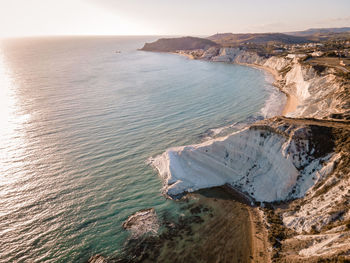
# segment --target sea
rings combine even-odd
[[[157,214],[168,213],[177,214],[182,203],[167,198],[161,194],[162,180],[148,163],[148,159],[162,153],[169,147],[197,143],[204,141],[209,130],[247,121],[271,116],[280,113],[283,102],[281,95],[273,85],[271,77],[261,70],[245,66],[194,60],[173,54],[140,51],[144,43],[156,40],[158,36],[117,37],[113,36],[75,36],[4,39],[0,43],[0,262],[86,262],[91,255],[100,254],[108,257],[120,252],[130,233],[122,228],[122,223],[132,214],[144,208],[154,208]]]

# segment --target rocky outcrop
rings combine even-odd
[[[350,241],[350,192],[349,188],[350,182],[350,123],[333,121],[328,123],[322,123],[332,127],[332,134],[334,145],[334,157],[336,160],[332,166],[332,172],[331,172],[307,191],[306,195],[289,203],[289,207],[278,212],[282,219],[284,225],[289,229],[295,231],[296,235],[291,235],[282,242],[282,249],[285,260],[293,262],[318,262],[323,258],[332,259],[336,262],[345,262],[349,261]],[[322,147],[326,141],[324,141],[319,143]],[[327,162],[322,165],[327,166]]]
[[[123,224],[123,228],[131,231],[132,235],[133,238],[141,236],[147,233],[156,234],[159,228],[158,219],[154,208],[149,208],[151,209],[143,209],[130,216],[129,217]]]
[[[325,73],[320,75],[310,66],[301,64],[298,62],[292,62],[290,70],[286,74],[284,78],[285,82],[283,88],[284,91],[297,97],[298,98],[299,104],[295,112],[290,113],[289,116],[294,117],[305,117],[326,118],[330,118],[335,114],[344,114],[348,113],[349,109],[347,94],[344,89],[343,83],[332,73]]]
[[[306,124],[294,125],[282,120],[272,119],[251,125],[250,127],[223,138],[217,139],[200,144],[174,148],[168,150],[163,154],[152,160],[152,165],[157,168],[158,172],[165,182],[163,192],[173,197],[185,192],[190,192],[205,188],[227,184],[249,195],[257,201],[269,202],[294,199],[303,196],[314,185],[332,172],[334,164],[338,159],[338,155],[333,154],[333,144],[332,135],[329,127],[314,127]],[[328,145],[319,145],[323,141],[328,141]]]

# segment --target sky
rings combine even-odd
[[[0,37],[56,35],[209,35],[221,32],[245,33],[250,32],[282,32],[295,31],[318,27],[337,27],[350,26],[350,0],[240,0],[115,0],[0,0]]]

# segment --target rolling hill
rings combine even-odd
[[[294,36],[281,33],[255,33],[241,34],[225,33],[220,34],[216,34],[207,38],[221,45],[225,46],[234,45],[238,45],[246,43],[263,44],[267,44],[265,43],[271,44],[275,43],[284,44],[289,44],[306,43],[311,41],[306,38],[298,36]]]
[[[313,28],[302,31],[288,32],[284,34],[286,34],[296,36],[305,36],[316,35],[320,35],[336,33],[343,33],[350,32],[350,27],[343,27],[339,28]]]
[[[181,37],[179,38],[162,38],[154,42],[150,43],[146,43],[142,49],[140,49],[146,51],[169,52],[173,52],[179,50],[187,50],[202,49],[206,49],[215,46],[219,46],[218,44],[208,39],[193,37]]]

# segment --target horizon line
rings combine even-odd
[[[43,34],[33,35],[24,35],[4,36],[0,36],[0,40],[7,39],[30,38],[35,38],[66,37],[133,37],[162,36],[166,37],[167,36],[177,36],[175,37],[184,36],[188,36],[205,37],[214,35],[219,34],[225,34],[229,33],[236,34],[272,34],[277,33],[284,34],[288,33],[301,32],[314,29],[331,29],[350,28],[350,26],[343,26],[339,27],[315,27],[304,29],[305,30],[285,31],[281,32],[281,31],[258,32],[217,32],[213,34],[157,34],[59,34],[47,35]]]

